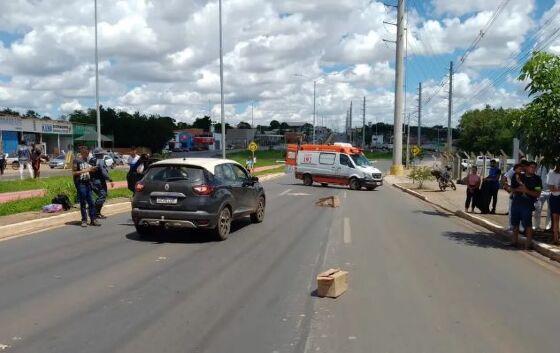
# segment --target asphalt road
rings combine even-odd
[[[544,264],[532,257],[505,247],[485,233],[455,218],[439,214],[423,203],[389,186],[370,192],[357,192],[339,188],[305,187],[288,176],[265,183],[268,199],[266,221],[260,225],[238,222],[229,240],[222,242],[209,241],[204,234],[169,234],[149,239],[139,239],[125,214],[105,220],[103,227],[84,230],[74,225],[42,233],[0,242],[0,349],[9,352],[305,352],[446,352],[557,352],[560,326],[560,276],[556,267]],[[337,300],[317,298],[314,294],[316,274],[330,267],[341,267],[350,271],[350,290]],[[340,195],[342,206],[335,209],[313,206],[319,196]]]

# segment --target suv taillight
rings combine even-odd
[[[203,185],[197,185],[192,187],[193,191],[198,195],[204,196],[208,196],[212,194],[214,190],[214,187],[211,185],[205,184],[201,184]]]
[[[135,190],[136,192],[140,192],[144,190],[145,185],[141,182],[137,182],[135,186]]]

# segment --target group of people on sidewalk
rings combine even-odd
[[[496,210],[498,194],[500,187],[500,181],[501,171],[498,167],[496,161],[491,160],[488,175],[483,181],[479,175],[477,166],[472,166],[470,172],[465,179],[465,183],[467,187],[465,206],[465,211],[468,212],[470,207],[471,212],[474,212],[475,207],[479,207],[483,213],[488,213],[495,214]],[[490,210],[490,204],[492,204],[492,208]]]
[[[502,176],[496,161],[492,160],[490,166],[488,177],[482,181],[476,166],[471,167],[471,171],[465,180],[467,186],[465,206],[465,211],[474,212],[475,206],[480,208],[483,213],[495,213],[496,209],[498,191],[502,186],[510,195],[508,215],[510,227],[513,233],[512,245],[518,246],[520,232],[524,232],[527,238],[525,245],[527,249],[531,247],[534,229],[540,229],[541,215],[544,205],[548,204],[548,219],[552,220],[551,228],[553,233],[552,243],[559,246],[560,193],[560,162],[550,171],[544,166],[539,167],[536,162],[524,160],[515,165]],[[489,212],[485,212],[485,204],[489,205],[491,199],[493,207]]]

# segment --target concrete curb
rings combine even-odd
[[[66,225],[66,223],[80,220],[81,216],[79,211],[73,211],[46,218],[43,218],[16,223],[0,227],[0,240],[16,237],[22,235],[29,234],[59,227]],[[124,202],[120,203],[110,204],[104,206],[104,214],[108,216],[130,211],[131,209],[130,202]]]
[[[512,234],[503,227],[495,224],[483,218],[465,212],[461,210],[452,211],[429,200],[426,196],[397,184],[393,184],[394,187],[404,192],[414,196],[436,207],[463,219],[489,230],[498,235],[508,240],[511,240]],[[560,262],[560,249],[533,239],[532,242],[533,249],[540,254],[552,260]],[[527,239],[520,234],[520,242],[524,243]]]

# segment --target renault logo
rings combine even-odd
[[[169,191],[169,184],[165,184],[164,188],[165,188],[166,191]]]

